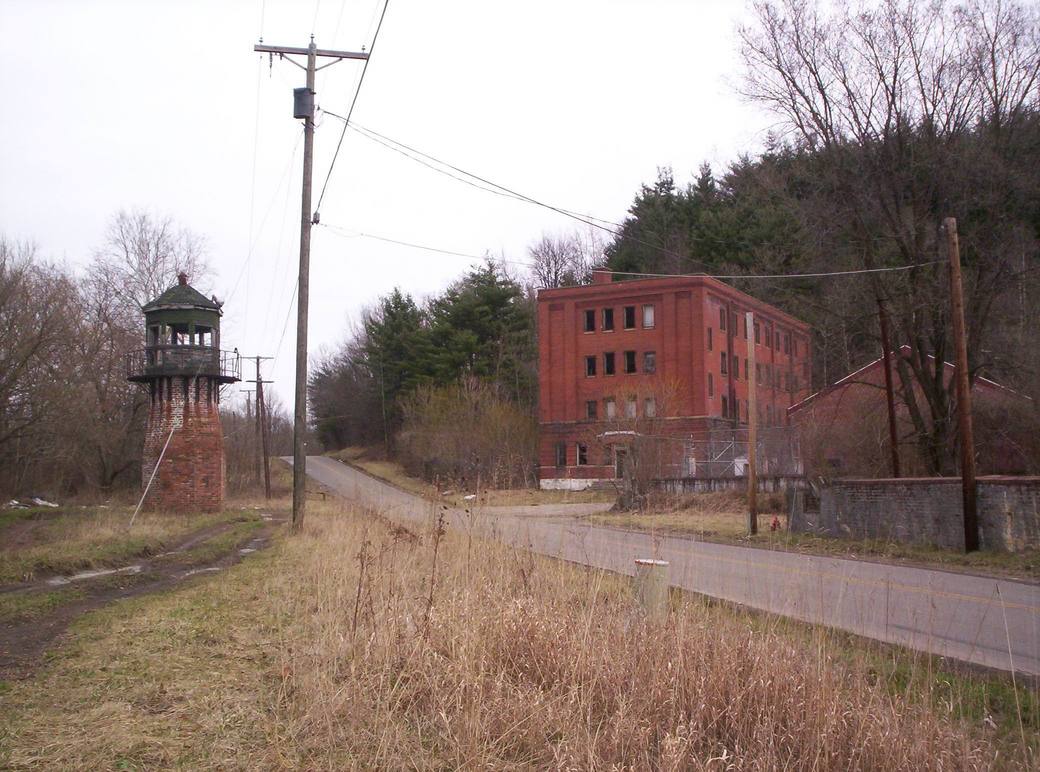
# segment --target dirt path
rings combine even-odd
[[[168,551],[128,566],[93,572],[86,572],[68,577],[49,577],[17,588],[7,587],[2,590],[29,595],[75,587],[83,595],[48,612],[25,619],[0,624],[0,680],[14,680],[28,678],[42,661],[45,653],[77,618],[88,612],[118,600],[155,593],[172,588],[191,578],[219,572],[239,562],[246,556],[269,546],[271,539],[285,518],[267,516],[258,530],[247,540],[238,542],[217,558],[202,562],[178,561],[174,558],[232,529],[237,523],[223,523],[205,528],[188,535]]]

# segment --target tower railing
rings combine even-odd
[[[147,381],[154,378],[172,376],[208,376],[224,382],[241,380],[241,360],[237,351],[226,351],[207,346],[165,344],[149,346],[126,354],[127,378],[132,381]]]

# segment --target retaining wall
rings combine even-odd
[[[960,478],[907,478],[874,480],[858,479],[836,480],[820,490],[819,512],[804,512],[797,506],[791,508],[790,527],[792,531],[809,532],[856,539],[880,539],[931,545],[960,551],[964,547],[962,493]],[[977,506],[981,546],[986,549],[1013,551],[1040,546],[1040,477],[982,477],[977,480]]]
[[[654,480],[652,484],[655,489],[677,494],[698,493],[718,491],[734,491],[743,492],[748,490],[748,482],[746,477],[734,477],[686,477]],[[757,481],[757,489],[761,492],[776,492],[788,490],[800,490],[806,488],[805,478],[799,475],[787,476],[758,476]]]

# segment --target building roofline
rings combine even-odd
[[[883,363],[883,357],[879,357],[848,374],[832,384],[826,386],[787,408],[787,415],[792,415],[805,407],[811,402],[831,392],[853,380],[864,372],[875,368]],[[975,377],[976,382],[984,383],[988,386],[1021,398],[1032,400],[1030,397],[983,376],[979,375]],[[904,343],[899,349],[892,351],[891,355],[901,355],[910,351],[910,346]],[[944,368],[955,368],[954,364],[948,361],[944,361]],[[934,361],[934,355],[929,354],[927,359]]]
[[[728,295],[746,305],[768,309],[770,314],[777,317],[806,334],[810,331],[811,325],[774,306],[768,302],[752,296],[720,280],[708,275],[677,275],[673,277],[654,277],[554,288],[539,288],[537,298],[539,302],[555,300],[582,299],[622,294],[626,288],[632,288],[632,292],[646,292],[652,290],[665,290],[680,287],[704,287]]]

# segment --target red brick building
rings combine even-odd
[[[788,420],[798,433],[801,449],[810,467],[820,474],[887,478],[892,472],[883,358],[878,358],[791,406],[788,411]],[[975,450],[979,469],[988,474],[1014,475],[1028,473],[1033,465],[1030,459],[1033,408],[1031,399],[985,377],[977,376],[972,381]],[[914,440],[916,431],[907,406],[907,397],[897,371],[897,360],[911,358],[911,347],[904,345],[891,353],[897,434],[900,439],[901,472],[905,476],[925,476],[930,472]],[[927,403],[919,387],[915,385],[915,401],[926,420],[930,420]],[[944,376],[948,389],[956,368],[952,363],[944,362]],[[934,368],[934,357],[928,356],[928,368]]]
[[[539,290],[538,299],[540,461],[539,476],[543,488],[578,488],[616,477],[616,453],[604,434],[635,429],[661,438],[690,439],[719,426],[739,427],[748,421],[748,381],[754,375],[760,426],[785,425],[787,408],[809,395],[810,326],[717,280],[707,277],[671,277],[612,282],[610,272],[596,272],[592,285]],[[752,375],[748,346],[755,345],[756,367]],[[747,329],[746,312],[754,313],[753,329]]]

